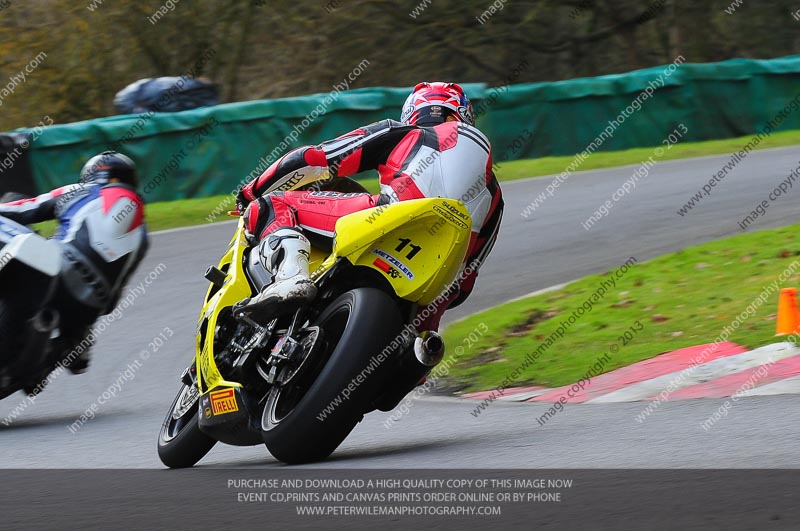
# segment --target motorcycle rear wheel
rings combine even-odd
[[[217,441],[200,431],[198,423],[198,406],[199,393],[196,385],[189,386],[183,384],[167,414],[160,431],[158,441],[158,455],[163,464],[170,468],[185,468],[193,466],[211,450]]]
[[[372,361],[401,333],[403,322],[399,308],[393,299],[380,290],[372,288],[357,288],[343,294],[324,310],[314,324],[322,328],[325,345],[317,355],[317,368],[307,377],[283,387],[274,386],[267,400],[262,417],[262,436],[269,452],[277,459],[289,464],[306,463],[325,459],[336,449],[362,419],[387,378],[387,369],[392,365],[386,361],[376,364]],[[342,401],[342,393],[349,386],[356,388]],[[374,368],[365,376],[365,370],[371,363]]]

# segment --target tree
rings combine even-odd
[[[224,101],[236,101],[328,91],[365,58],[370,64],[351,86],[408,86],[422,80],[449,80],[503,84],[522,59],[529,64],[514,82],[550,81],[620,72],[672,62],[679,53],[690,62],[718,61],[734,57],[767,58],[797,53],[800,48],[800,23],[789,15],[797,6],[790,0],[745,1],[732,15],[725,12],[731,0],[708,0],[699,2],[619,0],[443,0],[394,2],[387,0],[278,0],[178,1],[173,10],[154,18],[164,0],[87,0],[77,3],[60,0],[15,0],[0,12],[0,89],[41,51],[47,58],[1,103],[0,130],[36,124],[45,114],[60,123],[113,114],[113,95],[130,82],[147,77],[183,75],[193,70],[198,58],[211,49],[215,55],[196,73],[218,82]]]

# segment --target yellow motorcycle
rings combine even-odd
[[[332,241],[313,242],[310,263],[311,277],[318,287],[316,299],[292,314],[261,323],[233,312],[238,302],[259,292],[271,279],[247,240],[242,217],[226,253],[216,267],[210,267],[205,275],[210,284],[198,323],[195,360],[181,377],[182,385],[163,423],[158,440],[158,456],[166,466],[176,468],[193,466],[218,442],[239,446],[264,444],[274,457],[289,464],[322,460],[332,453],[369,411],[391,411],[443,357],[444,346],[438,334],[418,334],[413,326],[420,309],[438,303],[453,286],[469,244],[471,217],[461,201],[437,198],[406,201],[357,212],[338,219]]]

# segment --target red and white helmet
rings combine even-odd
[[[423,82],[416,85],[404,103],[400,119],[402,123],[416,125],[433,125],[447,121],[451,116],[457,120],[471,125],[475,124],[472,105],[460,85],[454,83],[432,82],[434,83]]]

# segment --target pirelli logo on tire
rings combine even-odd
[[[214,391],[210,393],[211,405],[212,411],[215,416],[234,412],[238,411],[238,405],[235,396],[234,389],[224,389],[222,390]]]

